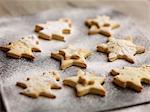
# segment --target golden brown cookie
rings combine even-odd
[[[102,16],[98,16],[94,19],[88,19],[85,21],[85,25],[89,27],[89,32],[87,33],[91,35],[92,34],[101,34],[108,37],[112,36],[112,30],[121,26],[117,23],[111,20],[110,21],[110,17],[104,15]]]
[[[49,21],[45,24],[37,24],[35,27],[35,32],[38,32],[39,33],[39,37],[47,40],[51,40],[53,39],[57,40],[64,41],[65,37],[71,33],[71,29],[72,23],[70,19],[66,18],[62,18],[62,19],[57,20],[59,21]]]
[[[88,50],[82,49],[78,49],[73,46],[69,45],[71,46],[69,46],[66,48],[60,50],[56,52],[51,53],[51,57],[53,58],[61,61],[61,69],[65,69],[69,67],[74,65],[75,66],[86,68],[87,66],[85,59],[87,57],[91,55],[91,52]]]
[[[77,93],[77,96],[82,96],[90,93],[92,94],[96,94],[101,96],[105,96],[106,92],[103,86],[101,85],[104,83],[105,77],[97,76],[95,75],[97,74],[85,72],[80,69],[79,68],[77,75],[75,76],[69,77],[65,79],[64,79],[63,83],[65,84],[63,85],[67,85],[72,87],[76,89]]]
[[[20,58],[22,57],[27,58],[33,60],[35,58],[32,52],[38,52],[42,51],[40,49],[39,42],[38,38],[34,35],[27,35],[29,36],[25,36],[19,40],[15,42],[10,43],[4,46],[1,46],[0,49],[3,51],[8,52],[6,53],[8,57],[9,56],[15,58]]]
[[[60,78],[60,75],[55,71],[50,71],[52,72],[46,72],[41,75],[29,77],[25,79],[27,80],[17,82],[17,84],[16,85],[24,89],[21,93],[21,94],[35,98],[39,98],[37,97],[42,96],[50,98],[54,98],[56,97],[52,91],[50,90],[53,89],[61,89],[61,86],[59,82]]]
[[[142,82],[149,84],[150,84],[150,65],[144,65],[140,67],[125,67],[122,69],[112,69],[111,73],[114,77],[114,78],[113,82],[117,85],[121,87],[125,88],[127,87],[132,89],[138,92],[142,92],[141,91],[143,87],[141,83]]]
[[[109,41],[105,44],[101,44],[97,46],[97,51],[107,53],[108,55],[109,62],[110,61],[114,61],[118,59],[124,59],[132,63],[136,62],[135,61],[134,55],[135,56],[137,54],[143,53],[145,52],[145,48],[142,46],[141,46],[134,44],[131,36],[130,36],[126,39],[117,39],[112,37],[107,40]]]

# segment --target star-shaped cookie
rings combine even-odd
[[[124,88],[128,87],[138,92],[142,92],[141,91],[143,87],[141,83],[142,82],[149,84],[150,84],[150,65],[144,65],[140,67],[125,67],[122,69],[112,69],[111,73],[114,77],[114,78],[113,82],[117,85]]]
[[[109,16],[101,15],[103,16],[98,16],[94,19],[88,19],[85,21],[85,25],[90,28],[89,29],[88,35],[89,34],[101,34],[108,37],[112,36],[112,30],[121,26],[117,23],[109,19],[111,18]]]
[[[20,58],[22,57],[27,58],[33,60],[35,58],[32,52],[38,52],[42,51],[40,49],[39,42],[38,38],[34,35],[27,35],[29,36],[25,36],[21,38],[21,39],[15,42],[10,43],[6,45],[0,47],[1,50],[7,52],[7,54],[6,52],[7,56],[9,56],[15,58]]]
[[[79,69],[77,75],[75,76],[69,77],[65,79],[64,79],[63,83],[65,84],[63,85],[67,85],[72,87],[76,89],[77,93],[77,96],[82,96],[90,93],[92,94],[96,94],[101,96],[105,96],[106,92],[103,86],[101,85],[104,83],[105,77],[97,76],[95,75],[97,74],[85,72]]]
[[[41,75],[29,77],[25,79],[27,80],[17,82],[17,84],[16,85],[24,89],[21,93],[21,94],[35,98],[39,98],[37,97],[42,96],[50,98],[54,98],[56,97],[52,91],[50,90],[53,89],[60,89],[61,87],[60,82],[59,84],[60,76],[56,71],[52,71],[50,72],[46,72]]]
[[[39,37],[47,40],[51,40],[53,39],[57,40],[64,41],[65,37],[71,33],[71,29],[72,23],[70,19],[66,18],[62,18],[62,19],[57,20],[59,21],[49,21],[45,24],[37,24],[35,27],[35,32],[38,32],[39,33]]]
[[[145,52],[145,48],[142,46],[137,45],[133,43],[132,36],[127,37],[129,38],[123,39],[117,39],[112,37],[108,39],[108,43],[105,44],[101,44],[97,46],[97,51],[107,53],[108,55],[109,62],[110,61],[115,61],[117,59],[124,59],[132,63],[136,62],[135,61],[135,59],[134,55],[138,54],[143,53]]]
[[[91,55],[91,52],[88,50],[75,48],[74,46],[69,45],[68,47],[60,50],[56,52],[51,53],[51,57],[53,58],[61,61],[61,69],[65,69],[69,67],[74,65],[75,66],[86,68],[87,66],[85,59],[87,57]]]

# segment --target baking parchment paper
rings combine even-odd
[[[145,31],[142,31],[139,26],[136,25],[136,22],[132,22],[131,18],[125,15],[120,12],[107,7],[107,8],[80,9],[59,10],[61,9],[49,10],[35,15],[29,16],[18,17],[10,18],[0,18],[0,45],[3,45],[9,42],[17,40],[23,36],[30,34],[34,34],[34,27],[36,23],[44,23],[49,20],[56,20],[63,17],[67,17],[72,19],[73,23],[73,30],[71,35],[66,38],[66,42],[54,41],[56,40],[48,41],[40,39],[40,44],[42,49],[42,53],[33,53],[36,57],[35,61],[29,61],[25,59],[14,59],[6,57],[5,53],[0,51],[0,80],[3,86],[3,96],[8,109],[11,112],[69,112],[88,112],[109,110],[138,104],[150,101],[150,87],[144,84],[144,88],[141,93],[137,93],[129,89],[123,89],[116,86],[112,84],[112,77],[109,73],[111,69],[116,67],[121,68],[124,66],[139,66],[142,64],[148,64],[150,55],[150,42]],[[93,55],[86,59],[88,65],[87,69],[83,69],[83,70],[96,73],[99,75],[106,76],[107,80],[105,81],[104,86],[106,89],[107,93],[105,97],[101,97],[96,95],[88,95],[81,97],[76,97],[74,89],[69,87],[65,86],[60,90],[53,90],[57,97],[56,99],[51,99],[40,97],[37,99],[33,99],[19,94],[19,92],[23,90],[15,86],[16,82],[21,80],[29,76],[34,75],[38,75],[45,71],[56,70],[60,72],[62,79],[69,76],[75,75],[77,71],[77,67],[71,67],[65,70],[59,70],[60,65],[59,61],[50,58],[50,53],[65,47],[70,44],[71,44],[78,48],[84,48],[93,51]],[[112,19],[121,24],[121,27],[113,31],[113,36],[116,38],[124,38],[129,35],[133,35],[134,39],[134,43],[145,46],[146,50],[146,53],[134,56],[136,57],[136,64],[131,64],[123,60],[119,60],[112,62],[107,62],[107,55],[102,53],[96,52],[96,48],[97,44],[104,43],[107,41],[107,37],[100,35],[93,35],[91,36],[87,35],[88,29],[84,24],[84,20],[87,18],[93,18],[98,15],[102,15],[104,14],[110,16]]]

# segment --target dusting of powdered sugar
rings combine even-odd
[[[63,112],[70,111],[75,112],[80,111],[85,112],[96,111],[100,111],[115,108],[141,103],[146,101],[150,101],[150,97],[149,93],[150,89],[149,87],[145,87],[142,92],[143,93],[138,94],[132,91],[125,89],[118,88],[112,84],[112,78],[109,73],[112,68],[120,68],[124,66],[135,66],[146,63],[149,63],[150,51],[150,42],[146,35],[143,31],[139,30],[138,26],[132,22],[132,19],[124,15],[120,12],[114,10],[110,8],[104,8],[96,9],[83,9],[61,10],[51,10],[31,16],[25,17],[8,18],[4,18],[0,19],[0,45],[3,45],[9,42],[19,40],[23,35],[33,34],[37,34],[33,32],[35,24],[40,23],[44,23],[50,20],[58,20],[59,18],[66,17],[72,19],[73,23],[73,29],[72,34],[66,37],[66,42],[56,41],[57,40],[48,41],[40,39],[40,44],[42,51],[41,53],[34,53],[35,57],[36,57],[35,61],[29,61],[25,59],[14,59],[6,57],[5,53],[0,51],[0,80],[3,84],[6,98],[9,102],[8,103],[10,108],[12,112],[45,112],[49,111],[58,112]],[[78,48],[82,48],[87,49],[93,51],[93,55],[92,55],[86,59],[87,63],[87,69],[84,69],[84,71],[94,72],[98,75],[105,76],[107,77],[104,86],[106,89],[107,93],[105,97],[101,97],[94,95],[89,95],[82,97],[76,97],[74,89],[64,86],[60,91],[54,90],[57,97],[56,99],[39,98],[35,100],[29,98],[18,94],[22,90],[15,86],[16,82],[25,78],[32,75],[38,75],[45,71],[56,70],[60,72],[62,79],[69,76],[76,75],[77,67],[71,67],[65,70],[60,70],[60,62],[50,58],[50,53],[58,50],[65,47],[70,44]],[[120,23],[121,27],[113,31],[114,37],[119,38],[124,38],[130,34],[134,36],[134,43],[145,46],[146,50],[146,53],[138,55],[136,55],[136,64],[131,64],[123,60],[117,60],[113,62],[107,62],[107,55],[96,51],[97,44],[104,43],[107,41],[107,37],[100,35],[93,35],[91,36],[87,35],[88,29],[84,24],[85,19],[89,18],[93,18],[98,15],[102,15],[104,14],[110,16],[114,20],[119,23]]]

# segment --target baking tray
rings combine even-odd
[[[0,51],[0,80],[3,86],[3,92],[2,96],[8,111],[11,112],[69,112],[89,112],[113,110],[113,109],[136,105],[150,101],[150,87],[144,84],[144,88],[141,93],[137,93],[129,89],[123,89],[116,86],[112,84],[112,78],[109,74],[110,70],[117,67],[121,68],[124,66],[138,66],[142,64],[148,64],[150,56],[150,41],[148,38],[146,33],[140,29],[140,27],[135,24],[137,22],[133,22],[132,18],[129,17],[120,12],[108,7],[102,7],[104,8],[81,9],[65,9],[67,10],[57,9],[49,10],[35,15],[29,16],[18,17],[10,18],[9,17],[0,19],[0,45],[6,44],[6,43],[17,40],[23,36],[30,34],[34,34],[34,27],[36,23],[44,23],[49,20],[56,20],[63,17],[67,17],[72,19],[73,23],[73,30],[72,34],[66,38],[66,42],[56,41],[55,40],[49,41],[44,40],[40,39],[40,44],[42,49],[42,53],[34,53],[36,57],[35,61],[29,61],[25,59],[14,59],[6,57],[5,53]],[[106,89],[107,93],[105,97],[101,97],[96,95],[88,95],[81,97],[76,97],[74,89],[69,87],[65,86],[60,90],[53,90],[57,97],[56,99],[51,99],[40,97],[38,99],[34,99],[18,94],[23,90],[15,86],[16,82],[21,80],[28,76],[34,75],[38,75],[45,71],[56,70],[60,72],[62,79],[66,78],[64,77],[75,75],[77,71],[77,67],[71,67],[65,70],[59,70],[60,63],[54,59],[50,58],[50,53],[54,51],[58,50],[67,46],[68,44],[72,44],[78,48],[83,48],[88,49],[94,52],[92,56],[91,56],[86,59],[88,65],[87,69],[83,69],[83,70],[96,73],[99,75],[108,77],[104,85]],[[134,39],[134,43],[145,46],[146,50],[146,53],[134,56],[136,57],[136,63],[131,64],[123,60],[117,60],[113,62],[108,62],[106,54],[96,52],[96,48],[97,44],[104,43],[107,41],[107,37],[100,35],[87,35],[88,29],[84,24],[84,20],[87,18],[93,18],[98,15],[102,15],[104,14],[110,16],[114,20],[120,23],[121,27],[113,31],[114,37],[119,38],[124,38],[129,35],[133,35]]]

